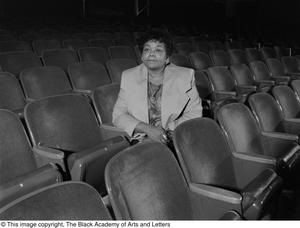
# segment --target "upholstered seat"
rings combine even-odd
[[[184,220],[219,219],[227,212],[232,209],[238,209],[239,205],[235,202],[239,202],[240,196],[235,194],[228,194],[227,202],[228,201],[233,203],[219,203],[216,199],[215,194],[211,194],[210,189],[199,190],[196,186],[188,186],[187,183],[173,154],[166,146],[158,142],[150,141],[145,141],[129,148],[114,156],[106,166],[105,177],[109,197],[116,219],[121,220]]]
[[[258,161],[262,163],[276,165],[276,170],[285,180],[289,180],[291,178],[291,174],[296,174],[299,167],[299,155],[300,147],[297,143],[297,137],[290,135],[273,132],[266,132],[262,130],[249,109],[244,104],[238,103],[233,104],[229,104],[222,107],[217,114],[219,122],[227,136],[232,149],[236,151],[235,156],[246,159]],[[257,95],[255,93],[251,96]],[[268,108],[265,105],[264,108]]]
[[[39,163],[39,158],[44,157],[46,160],[49,155],[46,151],[42,157],[37,154],[34,155],[28,138],[20,120],[17,115],[7,110],[0,109],[0,139],[1,137],[0,146],[0,173],[1,171],[0,180],[0,208],[19,197],[32,191],[62,180],[61,175],[56,166],[47,162],[44,164]]]
[[[135,60],[131,59],[125,59],[121,58],[123,59],[111,59],[106,62],[106,66],[108,70],[111,80],[114,83],[120,83],[121,79],[122,72],[127,69],[137,66],[137,64]]]
[[[208,69],[208,68],[213,66],[213,64],[208,54],[198,51],[200,52],[194,52],[190,53],[189,58],[190,56],[190,60],[193,66],[196,70],[204,70]]]
[[[98,190],[101,194],[105,194],[104,177],[104,169],[108,160],[117,153],[128,146],[128,142],[124,137],[124,133],[113,127],[99,125],[96,117],[87,97],[75,94],[53,96],[38,100],[28,104],[25,108],[25,119],[35,151],[40,151],[41,154],[45,150],[51,150],[53,154],[52,162],[59,164],[65,172],[67,178],[74,180],[81,180],[90,184]]]
[[[0,208],[0,219],[3,220],[111,220],[110,214],[105,206],[101,197],[97,191],[87,184],[81,182],[69,181],[67,182],[60,183],[39,189],[19,198],[2,208]],[[231,214],[226,215],[231,218],[235,219],[237,215]]]
[[[276,204],[276,197],[280,192],[281,178],[271,169],[275,167],[270,164],[264,164],[257,161],[244,160],[234,156],[235,151],[231,151],[224,135],[217,123],[211,119],[201,118],[196,118],[185,122],[179,125],[174,132],[174,143],[179,161],[188,183],[190,187],[199,188],[199,191],[208,191],[214,196],[216,203],[219,207],[230,206],[234,201],[225,198],[228,197],[235,198],[234,204],[246,219],[259,219],[270,214]]]

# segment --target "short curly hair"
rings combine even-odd
[[[162,30],[157,29],[153,29],[148,31],[138,40],[138,45],[141,52],[141,53],[143,52],[143,48],[146,42],[153,40],[160,42],[164,44],[166,48],[166,53],[168,57],[172,55],[174,48],[171,36],[166,32]]]

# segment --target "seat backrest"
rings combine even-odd
[[[277,86],[272,89],[272,93],[276,100],[279,104],[280,105],[283,112],[285,118],[299,118],[300,116],[300,104],[298,101],[294,92],[289,86],[285,86],[281,85],[282,86]]]
[[[75,51],[79,49],[80,48],[87,47],[89,46],[87,41],[80,39],[65,39],[67,40],[63,40],[63,44],[64,48],[65,48]]]
[[[160,143],[151,141],[147,141],[128,148],[123,151],[112,158],[106,166],[105,175],[105,180],[108,191],[109,198],[114,212],[117,219],[132,220],[170,220],[174,219],[179,220],[188,219],[192,219],[192,210],[188,192],[188,188],[182,173],[174,156],[170,150],[164,145]]]
[[[193,52],[189,54],[190,60],[193,66],[196,70],[204,70],[212,66],[213,66],[213,64],[208,54],[207,54],[203,52]]]
[[[75,94],[69,94],[67,95],[59,95],[45,98],[30,103],[25,107],[24,114],[25,120],[29,130],[32,141],[34,145],[44,144],[48,147],[54,147],[66,151],[77,152],[97,145],[102,139],[100,129],[94,112],[86,97]]]
[[[218,110],[217,114],[217,118],[222,128],[226,134],[230,145],[232,150],[236,152],[242,153],[246,153],[263,154],[265,146],[262,137],[260,128],[251,112],[247,107],[247,106],[241,103],[231,103],[223,106]]]
[[[300,80],[294,80],[291,82],[291,86],[295,93],[298,100],[300,101]]]
[[[23,196],[2,208],[0,210],[0,219],[3,220],[111,220],[111,217],[98,192],[88,184],[82,182],[68,181],[69,182],[64,182],[45,187]]]
[[[62,46],[60,42],[58,40],[54,39],[50,40],[46,39],[41,39],[39,40],[34,40],[33,43],[32,42],[34,52],[39,56],[41,56],[43,51],[45,50],[56,49],[62,48]]]
[[[197,47],[198,51],[203,52],[207,54],[209,54],[209,52],[211,49],[210,44],[209,46],[209,42],[204,41],[200,41],[198,42],[197,43]]]
[[[70,77],[71,82],[74,89],[85,90],[89,91],[93,90],[99,86],[105,85],[111,83],[111,80],[104,66],[99,62],[82,62],[78,63],[74,63],[68,66],[68,73]]]
[[[229,66],[231,64],[230,59],[230,58],[227,52],[223,50],[211,50],[209,54],[211,58],[214,65],[217,66]]]
[[[236,187],[235,175],[231,158],[231,152],[226,140],[220,128],[214,120],[206,118],[196,118],[184,122],[177,127],[174,132],[174,144],[179,160],[181,166],[188,182],[212,185],[227,188],[231,188]]]
[[[24,70],[20,73],[20,79],[25,95],[28,100],[32,100],[39,99],[46,97],[60,94],[64,94],[72,92],[72,88],[68,78],[65,72],[61,68],[53,66],[45,66],[43,67],[38,67],[28,68]]]
[[[271,80],[271,76],[269,71],[265,63],[261,61],[254,61],[249,64],[250,66],[250,68],[253,73],[255,80]]]
[[[45,66],[55,66],[60,67],[64,70],[67,71],[68,66],[73,63],[79,62],[79,60],[76,52],[71,50],[65,49],[54,49],[52,50],[46,50],[42,52],[42,59],[44,63]]]
[[[186,67],[191,68],[192,68],[192,66],[189,59],[186,55],[178,54],[179,53],[175,53],[170,56],[170,62],[178,66]]]
[[[119,94],[120,86],[119,84],[110,84],[108,85],[104,85],[99,87],[95,89],[92,96],[94,107],[95,107],[98,119],[103,123],[112,125],[112,114],[114,106]]]
[[[276,53],[277,58],[280,58],[284,56],[290,56],[290,49],[285,47],[277,46],[275,46],[274,49]]]
[[[214,66],[216,67],[212,67],[208,68],[208,76],[213,86],[213,90],[216,91],[235,91],[235,83],[234,79],[231,74],[227,67],[223,66]]]
[[[0,163],[1,174],[0,177],[0,185],[6,182],[13,180],[18,177],[25,174],[30,172],[37,168],[31,149],[31,145],[27,136],[24,128],[18,116],[10,111],[2,109],[0,109],[0,158],[1,156]]]
[[[248,62],[247,59],[246,52],[244,50],[238,49],[229,49],[228,52],[229,55],[231,60],[231,64],[244,63],[246,64]]]
[[[197,51],[196,50],[196,49],[193,45],[192,43],[186,42],[179,42],[181,43],[177,43],[176,42],[175,47],[176,50],[179,54],[188,56],[189,54],[189,53]]]
[[[108,47],[108,51],[112,59],[121,58],[127,58],[132,59],[136,61],[137,59],[137,58],[133,49],[133,47],[129,46],[110,46],[112,47]]]
[[[281,111],[279,106],[271,95],[266,93],[261,92],[259,93],[253,94],[248,98],[249,106],[250,106],[253,113],[256,117],[263,131],[271,132],[282,131],[283,131],[282,121],[283,119],[283,114]]]
[[[224,50],[226,49],[224,45],[221,41],[210,41],[209,43],[211,51],[212,50]]]
[[[109,59],[109,55],[106,49],[105,49],[101,47],[87,47],[85,48],[80,48],[78,51],[80,61],[92,61],[99,62],[103,64],[105,64]]]
[[[276,53],[274,49],[270,47],[262,47],[261,50],[262,55],[264,59],[273,58],[277,58],[277,57]]]
[[[201,99],[208,100],[209,100],[212,98],[210,97],[212,92],[211,84],[208,78],[206,73],[202,71],[195,71],[195,81],[198,93]]]
[[[281,58],[282,63],[284,67],[286,73],[296,72],[300,72],[298,62],[297,64],[297,59],[295,57],[291,56],[285,56]]]
[[[132,59],[111,59],[106,62],[106,66],[108,70],[111,80],[116,83],[120,83],[121,79],[122,72],[127,69],[137,66],[137,63]]]
[[[22,51],[32,51],[32,48],[30,44],[24,41],[3,41],[1,42],[0,43],[0,52],[5,52]]]
[[[270,58],[265,60],[269,69],[273,76],[285,76],[285,72],[284,67],[280,61],[280,60],[274,58]]]
[[[90,39],[89,42],[89,46],[94,47],[98,47],[107,48],[114,45],[112,40],[110,39]]]
[[[20,72],[25,69],[28,68],[38,66],[42,66],[42,64],[38,56],[33,53],[34,52],[28,51],[19,51],[17,52],[9,52],[0,54],[0,66],[2,67],[3,71],[7,71],[15,75],[18,77]]]
[[[246,55],[249,63],[253,61],[256,61],[263,60],[261,53],[256,49],[254,48],[246,48]]]
[[[22,109],[26,105],[26,101],[21,87],[18,81],[15,76],[7,72],[0,72],[0,108],[3,109],[15,110]]]
[[[238,85],[253,85],[254,83],[254,79],[252,73],[249,68],[246,64],[242,63],[243,64],[234,64],[230,66],[230,70],[232,73],[232,74],[236,80]]]
[[[134,40],[132,39],[134,38],[128,37],[123,37],[121,38],[117,38],[113,40],[113,44],[117,46],[123,45],[128,46],[134,46],[135,44]]]

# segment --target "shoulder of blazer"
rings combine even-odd
[[[176,80],[180,87],[186,91],[191,89],[194,72],[194,70],[190,68],[183,67],[177,66],[173,64],[170,64],[168,67],[168,73],[170,76],[171,77]]]

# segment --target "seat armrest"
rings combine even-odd
[[[259,85],[263,85],[274,86],[275,84],[275,82],[271,80],[256,80],[255,83]]]
[[[257,154],[249,153],[233,152],[232,154],[234,158],[245,160],[251,162],[253,162],[260,163],[268,165],[276,165],[276,158],[275,158],[268,156]]]
[[[129,139],[130,139],[129,135],[124,131],[116,127],[105,124],[101,124],[100,126],[100,130],[104,141],[105,140],[115,137],[120,136],[126,137],[124,138]]]
[[[214,102],[215,101],[219,101],[229,99],[236,99],[237,94],[235,93],[237,92],[231,91],[214,91],[212,94]]]
[[[65,163],[64,161],[65,157],[65,153],[64,152],[57,149],[51,148],[41,145],[37,145],[33,146],[33,152],[38,165],[40,167],[44,165],[49,163],[53,163],[57,164],[62,168],[65,173],[66,171]]]
[[[283,81],[289,81],[290,79],[290,77],[288,76],[272,76],[271,78],[276,80]]]
[[[73,91],[76,93],[87,95],[91,95],[92,93],[92,91],[91,90],[83,89],[74,88]]]
[[[106,193],[104,182],[104,173],[106,165],[111,158],[116,154],[129,146],[129,142],[123,136],[119,136],[111,139],[100,142],[99,144],[91,148],[82,151],[77,153],[73,153],[69,155],[68,160],[68,165],[70,172],[72,180],[84,181],[96,188],[101,194]]]
[[[287,72],[288,75],[291,75],[300,76],[300,72]]]
[[[219,220],[244,220],[242,216],[238,213],[235,211],[229,211],[225,213]]]
[[[242,196],[238,193],[224,189],[208,185],[195,183],[190,183],[189,186],[190,190],[195,193],[206,197],[211,198],[233,204],[241,204],[242,198]]]
[[[297,135],[300,135],[300,119],[294,118],[288,118],[290,119],[285,119],[283,120],[283,124],[285,131],[287,131],[289,133]]]
[[[266,169],[257,176],[242,190],[243,200],[242,202],[244,210],[244,216],[248,219],[258,219],[262,217],[263,213],[263,209],[266,205],[267,201],[270,199],[275,198],[279,196],[282,183],[282,179],[276,174],[274,170]]]
[[[46,165],[26,174],[13,179],[13,180],[4,183],[0,185],[0,208],[12,201],[24,195],[40,188],[46,186],[62,181],[62,177],[56,166],[53,164],[48,164]]]
[[[288,133],[278,132],[262,132],[262,135],[267,137],[271,137],[281,139],[293,141],[297,143],[299,139],[298,135]]]

